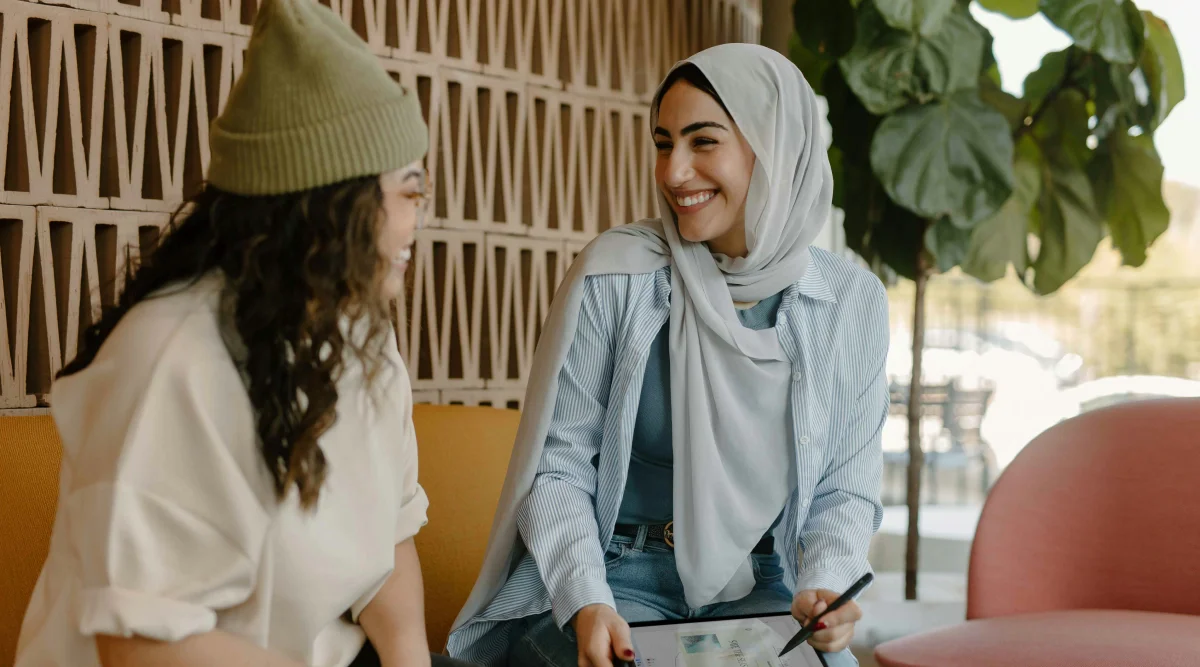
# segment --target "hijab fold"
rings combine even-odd
[[[672,286],[669,332],[676,562],[688,605],[693,608],[745,596],[755,584],[748,555],[779,515],[795,484],[795,452],[785,405],[792,369],[775,329],[756,331],[742,326],[733,302],[757,301],[780,292],[801,279],[810,265],[809,247],[831,214],[832,177],[821,132],[821,113],[816,96],[797,68],[785,56],[765,47],[746,43],[715,46],[675,65],[691,62],[708,78],[756,156],[746,206],[747,257],[733,258],[713,254],[706,246],[680,238],[671,207],[662,192],[657,193],[660,219],[617,227],[596,238],[574,262],[556,296],[535,353],[521,421],[480,577],[456,622],[456,629],[478,615],[500,590],[522,550],[514,518],[531,489],[554,410],[558,377],[574,338],[586,276],[600,274],[643,274],[670,265]],[[766,414],[766,405],[783,406],[785,414]],[[611,527],[601,526],[601,541],[611,536]],[[657,124],[658,109],[651,109],[651,130]]]

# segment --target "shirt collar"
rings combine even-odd
[[[830,285],[822,272],[814,260],[810,258],[806,272],[802,278],[796,284],[796,288],[800,294],[813,299],[835,303],[837,300]]]

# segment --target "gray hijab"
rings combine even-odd
[[[762,427],[787,421],[787,414],[764,414],[760,393],[787,391],[791,370],[775,329],[756,331],[741,326],[733,301],[756,301],[780,292],[803,277],[809,266],[809,248],[831,213],[832,177],[820,130],[821,114],[816,96],[797,68],[782,54],[754,44],[727,44],[710,48],[675,66],[691,61],[709,79],[756,156],[746,207],[747,257],[731,258],[712,254],[706,245],[683,241],[676,230],[673,211],[661,192],[658,197],[660,219],[617,227],[595,239],[574,262],[557,294],[535,354],[522,417],[480,577],[455,624],[456,629],[480,613],[501,589],[522,548],[516,528],[515,513],[530,492],[555,406],[558,376],[574,338],[586,276],[597,274],[641,274],[672,266],[670,328],[676,560],[688,603],[692,608],[745,596],[754,585],[748,554],[780,513],[795,484],[794,445],[779,427]],[[611,526],[599,526],[598,540],[604,545],[611,537]],[[658,109],[652,109],[652,129],[656,123]]]

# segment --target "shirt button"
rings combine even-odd
[[[804,508],[808,508],[810,503],[811,502],[807,499],[806,499],[802,501],[802,507]]]
[[[809,437],[807,436],[802,436],[799,440],[800,444],[803,445],[808,445],[810,441]]]
[[[796,371],[792,373],[792,380],[796,382],[797,382],[801,381],[802,377],[802,373],[800,371]]]
[[[786,315],[781,315],[777,318],[776,327],[786,327],[787,323],[787,319]]]

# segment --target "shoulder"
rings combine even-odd
[[[601,273],[585,276],[584,281],[584,292],[583,307],[591,309],[601,308],[610,312],[619,312],[625,308],[652,302],[656,297],[669,299],[670,285],[670,267],[663,267],[652,271],[641,273]]]
[[[811,248],[811,256],[814,269],[820,273],[835,301],[838,320],[857,328],[864,327],[875,329],[888,327],[888,300],[886,288],[875,274],[849,259],[819,248]]]
[[[821,274],[839,303],[848,302],[854,304],[865,302],[873,304],[887,303],[886,288],[875,274],[862,266],[842,256],[814,246],[811,250],[812,261]]]
[[[669,286],[670,272],[670,266],[665,266],[654,270],[638,273],[596,273],[585,277],[585,289],[594,292],[602,293],[607,292],[619,292],[627,290],[632,287],[639,288],[655,285],[662,280],[666,280]]]
[[[56,419],[77,424],[76,416],[94,414],[94,404],[101,396],[109,424],[118,414],[125,414],[126,426],[143,419],[147,410],[192,410],[202,405],[215,422],[241,422],[249,414],[249,402],[240,378],[221,336],[217,315],[220,296],[220,280],[209,276],[193,284],[170,286],[132,307],[105,340],[96,356],[86,368],[53,383],[51,403]],[[87,428],[87,423],[78,423],[81,428]]]
[[[601,273],[584,276],[580,291],[575,338],[588,337],[599,340],[596,336],[611,340],[613,336],[623,336],[629,332],[639,330],[653,320],[656,306],[669,307],[670,291],[669,268],[664,267],[647,273]]]
[[[182,284],[166,287],[130,309],[103,345],[96,359],[136,367],[151,375],[177,378],[210,376],[236,379],[237,375],[221,332],[218,315],[220,304],[221,279],[209,275],[192,284]]]
[[[886,288],[875,274],[848,259],[815,247],[812,251],[813,267],[820,271],[835,299],[824,333],[828,342],[846,350],[845,359],[876,358],[886,356],[890,341],[889,302]]]

